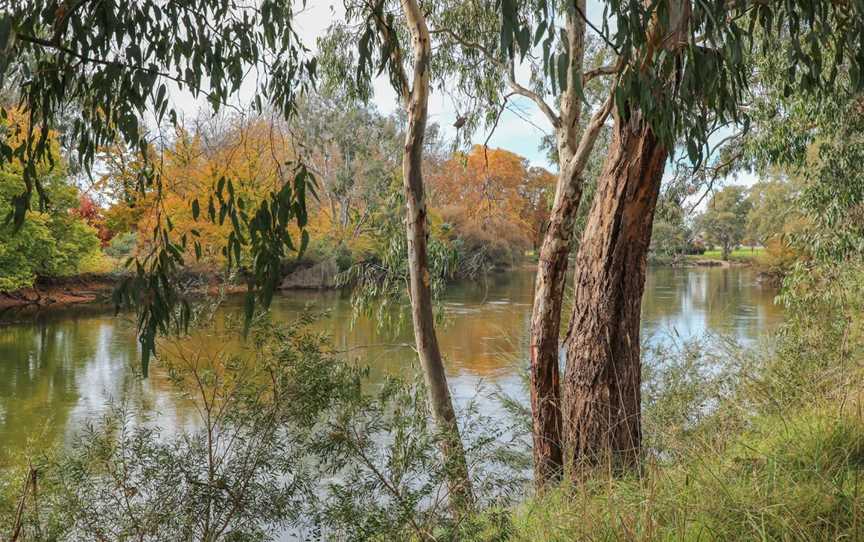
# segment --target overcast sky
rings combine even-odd
[[[525,157],[534,165],[552,168],[544,153],[538,149],[544,133],[541,129],[549,130],[548,121],[531,101],[520,97],[519,99],[510,99],[519,115],[510,110],[503,113],[498,126],[489,142],[489,146],[504,148]],[[298,33],[308,46],[314,47],[317,38],[322,35],[331,22],[342,18],[344,11],[342,1],[319,0],[312,2],[297,18]],[[433,89],[429,104],[429,121],[438,123],[444,131],[445,136],[453,138],[455,130],[452,126],[458,115],[449,99]],[[376,81],[374,103],[383,114],[390,114],[400,104],[395,93],[386,77],[381,77]],[[480,129],[474,136],[475,143],[484,143],[488,134]],[[520,115],[528,120],[523,120]]]

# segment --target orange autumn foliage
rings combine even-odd
[[[523,251],[535,247],[541,238],[548,215],[549,196],[554,184],[554,176],[544,169],[529,167],[527,160],[511,152],[500,149],[488,149],[476,144],[468,153],[458,153],[431,174],[430,181],[432,205],[445,223],[449,223],[457,235],[471,244],[491,244]]]
[[[172,144],[151,158],[162,178],[163,190],[161,198],[151,192],[144,195],[136,194],[133,202],[126,201],[118,202],[109,214],[128,214],[134,207],[137,221],[135,228],[139,233],[139,250],[146,250],[157,220],[165,224],[169,216],[173,227],[173,233],[179,240],[185,233],[189,241],[187,252],[192,253],[192,239],[198,239],[202,249],[201,265],[224,263],[222,248],[232,228],[227,219],[222,225],[208,219],[208,203],[220,178],[230,179],[237,198],[242,200],[246,209],[251,213],[267,194],[289,180],[294,175],[290,163],[294,157],[286,129],[260,118],[238,119],[220,119],[219,123],[204,130],[198,129],[194,133],[178,128]],[[109,172],[106,184],[128,182],[130,173],[119,168]],[[193,217],[192,200],[197,200],[200,207],[200,214],[197,220]],[[140,162],[131,166],[140,168]],[[193,237],[192,230],[198,231]]]

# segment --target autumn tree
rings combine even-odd
[[[80,272],[87,259],[99,253],[99,240],[97,230],[86,221],[97,214],[94,208],[89,208],[86,214],[80,212],[83,198],[69,176],[66,165],[60,154],[57,134],[51,131],[49,138],[53,164],[40,164],[35,171],[45,195],[50,198],[50,203],[33,212],[30,219],[18,229],[10,221],[0,222],[0,293],[33,286],[37,278],[73,275]],[[14,200],[25,190],[24,165],[19,159],[0,165],[0,216],[10,216],[14,211]],[[26,124],[26,116],[13,109],[0,124],[0,130],[13,144],[20,124]]]
[[[555,184],[555,176],[544,168],[536,166],[530,166],[526,173],[526,178],[520,190],[524,201],[522,216],[531,226],[532,242],[532,250],[539,251],[549,224],[551,201],[554,196]]]
[[[173,235],[187,239],[185,250],[189,261],[213,267],[227,263],[229,257],[224,251],[225,241],[235,229],[228,216],[216,216],[214,221],[200,220],[198,214],[216,213],[218,201],[210,199],[214,186],[221,179],[230,179],[230,189],[239,204],[251,209],[260,206],[264,195],[280,187],[284,165],[295,157],[286,123],[270,117],[252,114],[205,113],[196,120],[177,126],[170,137],[164,137],[160,147],[151,149],[150,153],[159,155],[159,161],[151,166],[138,159],[128,163],[126,150],[115,147],[107,149],[103,154],[106,171],[98,183],[108,192],[123,195],[108,212],[109,217],[134,216],[136,229],[146,234],[139,237],[139,252],[146,253],[152,249],[153,238],[145,233],[153,230],[162,216],[170,217]],[[141,167],[156,167],[162,182],[160,194],[153,190],[126,192],[129,179],[139,176]],[[249,252],[243,249],[241,256],[244,265],[248,265]],[[240,233],[247,236],[248,231],[241,223]],[[190,201],[201,201],[197,206],[190,206]]]
[[[47,133],[67,121],[63,140],[85,172],[91,172],[99,148],[121,143],[146,160],[151,137],[143,118],[153,118],[160,124],[176,120],[170,89],[174,86],[206,100],[215,109],[225,108],[253,68],[258,74],[254,104],[259,113],[269,106],[287,116],[293,111],[297,94],[314,76],[315,66],[295,33],[292,0],[269,0],[246,6],[222,0],[204,0],[195,4],[144,0],[139,2],[26,0],[12,3],[0,16],[0,87],[11,89],[29,116],[29,127],[20,141],[0,140],[0,167],[17,159],[23,164],[23,190],[14,199],[9,217],[19,229],[34,204],[44,207],[49,201],[37,173],[39,164],[50,160]],[[234,235],[226,238],[226,253],[236,254],[242,245],[254,254],[249,298],[267,304],[278,281],[282,257],[289,252],[287,227],[289,221],[305,226],[305,189],[311,178],[305,168],[295,164],[286,174],[282,185],[261,199],[267,204],[241,212],[234,197],[224,192],[228,181],[214,184],[212,194],[222,216],[230,218]],[[182,331],[189,322],[190,307],[171,279],[185,262],[183,240],[173,234],[168,216],[160,215],[153,233],[153,250],[137,258],[135,273],[118,291],[114,301],[137,305],[144,369],[155,348],[155,335],[172,327]],[[135,184],[142,192],[149,187],[159,194],[162,181],[155,169],[146,167]],[[239,235],[244,227],[250,234]]]
[[[540,168],[530,168],[524,158],[503,149],[486,149],[478,144],[467,153],[457,153],[431,177],[432,203],[445,221],[453,226],[457,235],[469,245],[468,251],[491,250],[502,254],[493,260],[505,264],[511,263],[515,255],[532,247],[536,239],[541,236],[548,214],[547,195],[551,190],[555,180],[550,173]]]

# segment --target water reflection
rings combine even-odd
[[[643,335],[648,340],[664,340],[670,336],[699,337],[709,332],[732,336],[743,342],[751,342],[764,332],[773,329],[782,319],[782,309],[772,302],[777,291],[758,283],[756,273],[749,269],[704,268],[697,269],[656,268],[649,273],[646,282],[646,292],[643,302]]]
[[[153,416],[164,431],[172,432],[193,425],[195,417],[188,404],[178,397],[157,366],[146,381],[136,377],[138,354],[133,322],[100,309],[84,308],[69,312],[50,314],[0,326],[0,464],[9,461],[33,439],[38,446],[65,441],[89,419],[103,412],[111,400],[126,402],[141,418]],[[491,279],[484,283],[458,285],[449,289],[444,303],[445,322],[440,329],[441,348],[445,355],[455,400],[462,403],[475,397],[485,382],[517,395],[524,394],[522,369],[527,350],[526,337],[530,316],[533,278],[529,270]],[[727,334],[746,342],[775,327],[782,319],[781,309],[773,304],[774,291],[758,285],[754,271],[747,269],[681,269],[659,268],[649,270],[643,306],[643,336],[648,343],[667,340],[670,336],[693,337],[709,332]],[[349,297],[336,292],[290,292],[280,297],[273,306],[274,319],[289,321],[308,308],[327,313],[312,326],[331,335],[335,347],[354,360],[370,366],[373,381],[384,375],[417,370],[409,325],[384,330],[365,317],[353,320]],[[229,303],[225,310],[238,313],[241,307]]]

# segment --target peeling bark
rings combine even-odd
[[[578,139],[581,104],[576,89],[581,82],[584,53],[585,24],[571,6],[566,23],[569,53],[568,74],[568,88],[560,98],[561,117],[551,119],[556,128],[556,138],[559,160],[559,173],[553,205],[540,249],[530,330],[530,361],[533,451],[535,483],[540,487],[549,481],[558,479],[562,473],[563,461],[559,356],[559,341],[562,303],[572,231],[581,198],[583,183],[580,170],[576,171],[566,166],[573,158],[578,149]],[[575,8],[585,10],[585,0],[577,0]]]
[[[668,152],[637,112],[628,121],[616,118],[611,148],[601,177],[576,259],[575,293],[572,317],[565,341],[567,361],[564,383],[564,436],[569,462],[576,474],[581,466],[610,465],[617,469],[635,467],[639,462],[641,443],[640,401],[641,372],[640,361],[640,314],[652,225],[661,181]]]
[[[559,187],[549,225],[540,250],[530,330],[531,395],[533,436],[533,449],[535,482],[540,486],[561,476],[563,463],[561,432],[559,346],[561,311],[571,236],[575,214],[581,198],[581,183],[563,183],[559,180]]]
[[[609,98],[592,117],[572,151],[571,142],[577,129],[578,114],[574,118],[562,99],[562,109],[574,121],[558,129],[568,131],[559,135],[560,171],[550,221],[541,247],[537,273],[530,331],[531,390],[535,476],[535,481],[541,488],[547,481],[559,478],[563,472],[564,461],[563,450],[559,356],[559,341],[563,296],[573,229],[583,190],[583,172],[598,136],[613,105],[613,96],[611,92]]]

